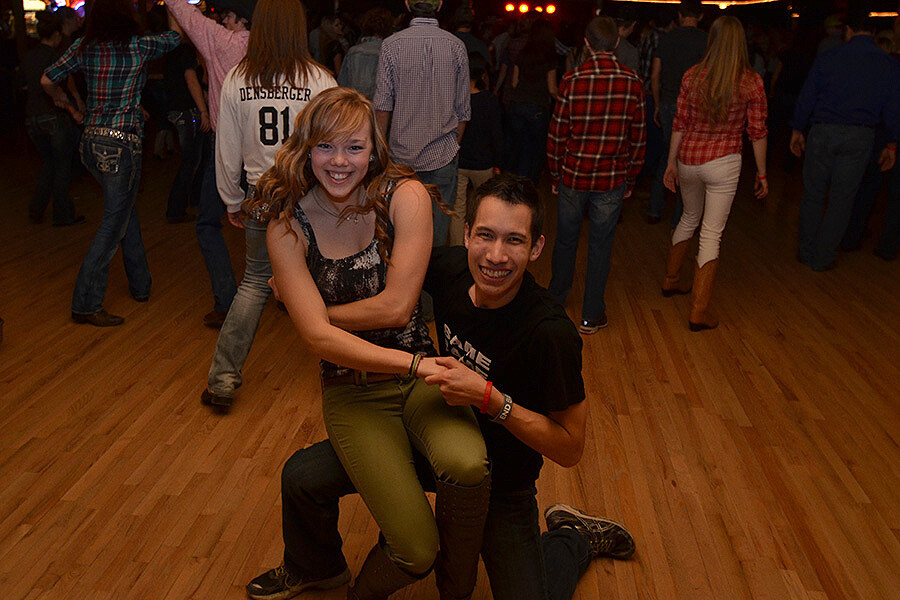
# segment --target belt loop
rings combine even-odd
[[[367,387],[367,372],[365,371],[360,371],[361,383],[362,387]]]

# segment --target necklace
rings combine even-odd
[[[313,198],[317,205],[327,214],[335,218],[340,222],[342,218],[339,212],[335,211],[333,207],[329,208],[324,204],[322,202],[319,197],[320,187],[317,186],[313,192]],[[354,213],[343,218],[343,220],[349,222],[352,218],[355,225],[359,223],[359,213]]]

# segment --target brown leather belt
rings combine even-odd
[[[340,385],[346,385],[350,384],[358,386],[362,386],[394,380],[398,380],[401,375],[395,374],[362,371],[356,370],[351,370],[351,372],[345,375],[339,375],[321,379],[323,389],[324,388]]]

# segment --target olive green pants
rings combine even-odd
[[[439,536],[433,512],[414,470],[412,446],[428,459],[437,479],[460,486],[474,487],[480,484],[489,472],[484,442],[473,413],[469,407],[451,407],[446,404],[437,386],[428,386],[421,379],[398,380],[362,386],[342,385],[323,388],[323,410],[326,429],[337,454],[384,536],[391,559],[408,574],[421,575],[430,569],[438,552]]]

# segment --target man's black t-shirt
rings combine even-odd
[[[685,72],[701,60],[705,52],[707,41],[707,33],[695,27],[686,26],[677,28],[661,36],[656,52],[654,56],[661,59],[660,84],[660,102],[675,102],[679,94],[682,78]]]
[[[169,111],[185,111],[193,109],[196,105],[190,92],[184,75],[187,70],[194,70],[199,80],[201,76],[194,46],[182,44],[165,57],[166,62],[164,76],[167,106]]]
[[[514,403],[541,414],[561,411],[585,399],[581,368],[581,338],[561,306],[526,272],[520,291],[509,304],[497,309],[476,308],[468,293],[474,281],[468,268],[466,250],[462,247],[434,248],[424,287],[433,297],[438,341],[442,355],[451,355],[493,383],[498,390],[510,396]],[[496,491],[531,490],[543,464],[542,456],[513,436],[504,426],[491,422],[487,415],[478,414],[479,421],[492,465],[492,488]]]
[[[65,115],[65,111],[56,108],[49,95],[45,92],[40,83],[41,78],[44,72],[59,56],[58,52],[52,47],[41,43],[36,46],[25,55],[22,62],[22,70],[25,76],[28,92],[26,104],[26,112],[27,116],[51,115]]]

